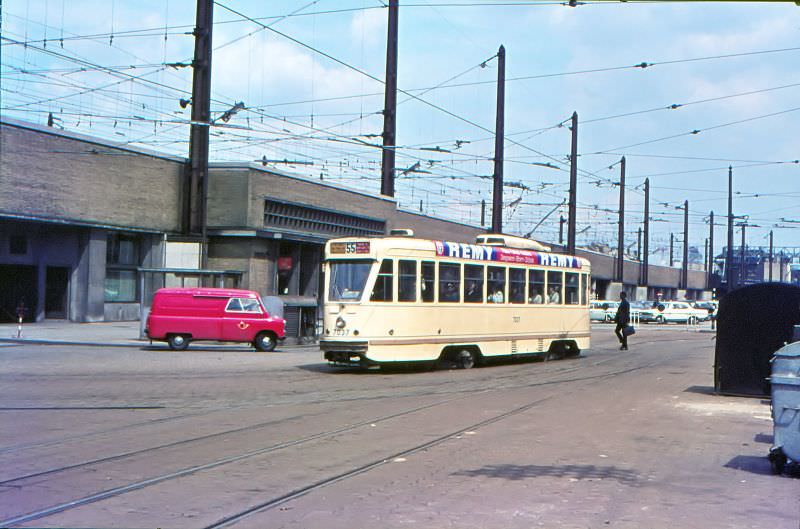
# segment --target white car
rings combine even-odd
[[[590,301],[589,315],[591,321],[609,322],[613,321],[618,307],[619,307],[619,302],[615,301],[601,300]]]
[[[698,312],[687,302],[672,301],[674,302],[664,302],[660,303],[655,307],[640,311],[639,318],[641,322],[645,322],[666,323],[670,322],[679,323],[692,323],[699,321]]]

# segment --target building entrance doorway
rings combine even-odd
[[[22,309],[24,321],[35,321],[38,295],[37,290],[37,267],[28,265],[0,265],[0,322],[17,322],[18,309]]]
[[[46,270],[45,303],[45,319],[67,319],[67,314],[69,275],[70,269],[66,267],[54,267],[48,266]]]

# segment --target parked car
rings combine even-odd
[[[670,323],[668,322],[681,323],[692,323],[698,321],[698,315],[694,308],[687,302],[673,301],[668,302],[654,303],[655,307],[651,306],[651,308],[640,311],[639,318],[641,322]]]
[[[163,288],[155,293],[144,333],[153,341],[166,341],[172,350],[185,350],[190,342],[202,340],[251,343],[258,351],[273,351],[278,341],[285,340],[285,319],[270,315],[257,292],[246,290],[214,288]]]
[[[590,301],[589,315],[590,313],[590,321],[610,322],[614,320],[619,303],[618,301],[600,300]]]
[[[718,302],[714,301],[699,301],[692,303],[693,306],[698,313],[704,313],[704,317],[699,320],[701,321],[712,320],[716,319],[716,316],[718,308]]]

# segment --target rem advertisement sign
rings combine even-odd
[[[528,250],[467,244],[434,240],[437,256],[485,261],[493,261],[497,262],[572,268],[581,269],[581,261],[576,257]]]

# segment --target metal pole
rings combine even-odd
[[[495,148],[494,167],[493,207],[492,214],[492,231],[495,233],[502,233],[503,182],[504,142],[504,110],[505,88],[505,48],[501,45],[498,51],[497,103],[496,110]]]
[[[637,243],[637,260],[641,261],[642,255],[641,257],[642,243],[642,228],[640,227],[638,228]]]
[[[746,225],[747,224],[743,223],[741,225],[742,230],[742,234],[740,252],[739,282],[737,283],[741,286],[744,286],[746,277],[745,261]]]
[[[705,237],[704,246],[704,251],[703,270],[707,273],[708,273],[709,267],[709,239]]]
[[[641,283],[644,287],[648,285],[649,261],[649,186],[649,178],[646,178],[644,185],[645,200],[644,207],[644,230],[643,249],[642,272],[641,276],[642,278]]]
[[[624,230],[625,208],[625,174],[626,160],[623,155],[620,162],[620,180],[619,185],[620,189],[619,200],[618,242],[617,260],[616,267],[616,278],[620,283],[624,283],[624,254],[625,250],[624,243]]]
[[[688,200],[685,200],[684,205],[684,229],[683,252],[682,275],[682,285],[683,289],[688,289],[688,239]]]
[[[484,227],[485,225],[486,205],[486,201],[485,200],[481,200],[481,219],[480,223],[481,227]]]
[[[733,221],[732,198],[733,193],[732,188],[732,166],[729,166],[728,181],[728,214],[727,237],[727,246],[725,262],[727,290],[729,292],[734,289],[734,276],[732,267],[733,255]]]
[[[395,173],[396,121],[397,93],[397,68],[398,46],[398,0],[389,0],[386,67],[384,118],[382,157],[381,195],[393,197],[395,193],[394,185]]]
[[[673,256],[674,240],[674,236],[671,232],[670,235],[670,239],[669,260],[669,266],[673,268],[674,261]]]
[[[570,181],[569,190],[568,213],[567,253],[571,255],[575,253],[576,241],[576,198],[577,176],[577,162],[578,118],[577,112],[574,112],[571,119],[571,127],[572,135],[570,161]]]
[[[712,281],[713,272],[714,256],[714,212],[711,210],[709,218],[710,219],[709,226],[709,231],[708,262],[707,273],[707,288],[710,288]]]
[[[566,220],[563,215],[560,216],[559,225],[559,244],[561,245],[563,244],[563,240],[564,224]]]
[[[211,115],[210,108],[213,12],[213,0],[197,0],[196,25],[194,30],[195,44],[194,58],[192,62],[193,73],[191,118],[189,156],[190,173],[188,210],[188,233],[201,235],[201,268],[206,268],[208,252],[206,209],[207,210],[209,144]]]
[[[768,271],[769,282],[773,282],[773,253],[774,249],[773,244],[773,232],[774,231],[770,230],[769,235],[769,273]]]

